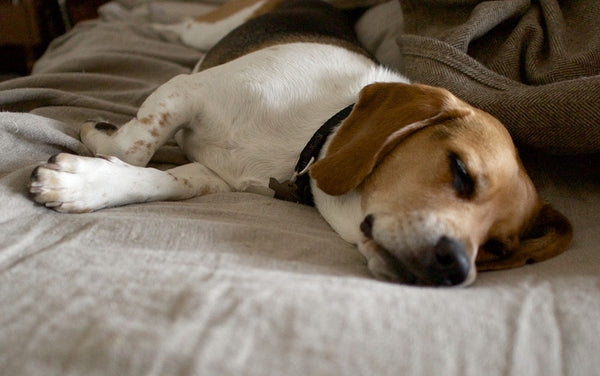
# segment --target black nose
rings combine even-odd
[[[373,215],[369,214],[365,218],[362,223],[361,222],[360,228],[364,235],[369,238],[372,238],[372,230],[374,219]]]
[[[465,281],[468,276],[470,269],[470,264],[464,245],[460,242],[454,239],[442,235],[433,250],[435,260],[430,266],[430,275],[438,284],[445,285],[456,285]]]

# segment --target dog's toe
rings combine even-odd
[[[43,165],[44,168],[56,171],[70,173],[74,173],[78,172],[79,168],[79,162],[81,157],[73,154],[65,153],[60,153],[50,157],[46,164]]]
[[[62,212],[83,212],[91,210],[81,196],[81,189],[84,182],[85,184],[85,176],[81,176],[79,166],[81,157],[75,155],[64,153],[52,156],[47,163],[35,167],[32,171],[29,186],[29,192],[34,201],[47,207]]]
[[[36,166],[33,170],[30,176],[30,185],[36,184],[38,183],[39,175],[39,171],[41,167],[42,166]]]

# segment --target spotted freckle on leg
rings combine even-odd
[[[148,115],[148,116],[143,118],[139,120],[141,122],[139,123],[145,124],[147,125],[152,124],[153,120],[154,120],[154,116],[152,115]]]
[[[133,145],[124,153],[127,155],[135,154],[141,147],[145,144],[143,140],[138,140],[133,143]]]
[[[159,124],[161,127],[165,127],[168,126],[169,119],[171,115],[167,112],[166,113],[162,113],[160,116]]]

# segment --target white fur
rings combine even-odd
[[[156,169],[139,167],[128,164],[113,156],[108,157],[100,156],[96,158],[78,156],[64,153],[56,156],[54,161],[38,168],[35,173],[38,177],[31,183],[30,191],[36,195],[36,200],[60,212],[86,212],[103,208],[133,203],[160,200],[180,200],[208,193],[227,191],[229,187],[211,171],[196,163],[187,164],[165,172]]]
[[[311,179],[311,188],[315,205],[321,214],[334,230],[346,241],[353,244],[359,244],[364,237],[360,229],[360,224],[365,216],[361,203],[361,197],[359,193],[353,190],[346,194],[338,196],[332,196],[327,194],[317,187],[316,182]],[[320,159],[325,156],[331,142],[338,130],[335,130],[324,144],[319,156]]]
[[[141,179],[157,180],[153,195],[148,188],[141,200],[118,189],[103,189],[101,184],[87,184],[84,196],[67,188],[53,194],[52,205],[63,211],[86,211],[135,202],[190,197],[179,193],[168,196],[173,189],[166,181],[131,168],[146,165],[156,150],[173,135],[188,158],[195,162],[185,170],[187,180],[196,183],[195,191],[201,193],[230,190],[274,194],[268,187],[269,177],[281,180],[290,179],[300,152],[317,129],[335,113],[357,100],[359,91],[372,82],[407,82],[404,77],[378,65],[361,55],[337,46],[314,43],[293,43],[269,47],[246,55],[227,63],[195,74],[177,76],[157,89],[141,106],[137,116],[112,135],[96,130],[92,124],[84,124],[81,133],[82,140],[94,154],[116,156],[138,175],[125,178],[131,185],[144,186]],[[316,190],[317,208],[345,240],[358,242],[359,196],[354,193],[335,198]],[[125,169],[120,167],[102,177],[107,186],[117,186],[124,180]],[[53,181],[72,179],[73,170],[61,175],[61,167],[51,166]],[[96,168],[81,168],[76,171],[86,181],[95,180]],[[50,190],[50,183],[38,182],[46,190]],[[48,204],[44,196],[37,196],[38,201]],[[93,199],[98,195],[109,196],[103,200]],[[55,205],[60,201],[78,204]],[[93,163],[83,159],[80,164]],[[193,178],[196,169],[198,178]]]
[[[202,194],[232,190],[274,195],[267,185],[271,176],[281,181],[290,178],[301,151],[318,128],[340,110],[357,101],[359,93],[366,85],[376,82],[409,82],[406,78],[379,65],[362,55],[334,45],[300,42],[272,46],[250,53],[227,63],[193,74],[174,77],[151,94],[141,106],[136,117],[113,133],[97,130],[92,123],[83,124],[81,131],[81,139],[96,156],[111,154],[111,158],[89,158],[62,154],[47,164],[38,167],[30,187],[36,201],[62,212],[81,212],[144,201],[183,199]],[[325,194],[311,182],[316,207],[336,232],[348,242],[357,244],[368,259],[371,268],[376,273],[378,260],[364,246],[365,239],[360,230],[360,224],[364,217],[360,196],[355,190],[338,197]],[[166,171],[144,168],[159,147],[172,137],[174,138],[192,163]],[[331,135],[320,154],[324,156],[331,140]]]
[[[376,65],[364,57],[339,47],[310,43],[297,43],[267,48],[185,79],[186,85],[197,82],[198,94],[194,95],[201,117],[198,122],[192,121],[184,137],[176,137],[188,157],[205,165],[216,172],[236,190],[246,190],[257,185],[266,187],[271,176],[281,180],[290,177],[301,150],[320,125],[341,109],[356,101],[361,87],[376,81],[402,80],[398,76]]]

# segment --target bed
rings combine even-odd
[[[412,287],[381,282],[371,278],[364,260],[355,248],[341,240],[313,208],[249,193],[212,194],[180,202],[158,202],[114,208],[86,214],[60,214],[35,204],[26,193],[31,169],[57,152],[88,153],[77,137],[80,123],[89,119],[103,119],[120,125],[134,115],[138,106],[159,85],[177,74],[189,73],[204,53],[184,46],[170,36],[150,29],[151,22],[173,23],[179,16],[207,11],[215,4],[198,2],[140,2],[120,0],[104,5],[100,19],[82,23],[54,42],[36,64],[32,75],[0,83],[0,374],[13,375],[593,375],[600,369],[600,150],[600,61],[593,51],[598,51],[598,9],[586,0],[564,9],[561,17],[549,17],[562,9],[554,1],[464,2],[458,8],[448,1],[392,2],[374,5],[360,20],[356,30],[365,44],[381,61],[421,82],[444,86],[502,118],[521,148],[522,157],[542,197],[571,219],[576,234],[568,251],[548,261],[505,271],[481,273],[473,286],[463,289]],[[570,49],[558,51],[581,63],[577,72],[568,64],[535,76],[525,68],[514,70],[498,59],[509,54],[494,32],[505,38],[524,21],[542,21],[542,35],[551,35],[553,21],[581,28],[585,42],[563,41]],[[152,162],[160,168],[181,162],[182,154],[167,144]],[[546,58],[562,45],[554,39],[540,42]],[[574,47],[591,49],[589,54],[574,54]],[[504,21],[491,22],[491,15],[504,14]],[[511,6],[499,12],[493,6]]]

